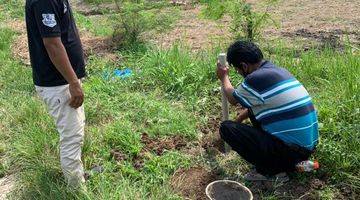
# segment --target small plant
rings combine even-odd
[[[278,1],[274,0],[266,2],[267,6],[264,12],[255,12],[249,3],[244,0],[236,0],[232,5],[229,13],[232,19],[230,29],[236,39],[246,39],[252,41],[260,39],[262,35],[262,29],[270,23],[276,24],[275,20],[270,16],[269,10],[272,5]]]
[[[207,5],[202,9],[201,14],[203,16],[206,18],[216,20],[222,18],[226,11],[228,1],[212,0],[203,0],[199,2]]]
[[[144,27],[145,22],[145,18],[140,14],[140,10],[137,5],[129,4],[123,4],[122,6],[118,6],[119,13],[117,19],[118,23],[116,24],[115,24],[113,36],[115,44],[119,47],[121,48],[134,45],[135,44],[139,42],[140,42],[140,36],[146,29],[145,25]]]
[[[254,11],[251,5],[244,0],[203,0],[202,3],[207,4],[202,11],[202,15],[206,18],[216,20],[221,19],[224,15],[228,15],[231,17],[230,32],[232,32],[235,39],[244,39],[248,40],[253,41],[261,39],[262,33],[262,29],[267,25],[271,23],[277,26],[276,22],[271,16],[269,12],[270,8],[277,3],[278,0],[266,0],[264,3],[266,7],[265,11],[263,12]]]

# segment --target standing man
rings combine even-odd
[[[237,121],[226,121],[221,124],[220,131],[221,137],[225,141],[241,156],[246,160],[255,166],[256,169],[245,175],[245,179],[251,181],[274,180],[287,182],[288,178],[285,172],[290,172],[295,170],[295,165],[300,162],[308,159],[313,152],[318,141],[318,126],[317,115],[310,96],[307,91],[300,82],[293,77],[286,69],[278,67],[271,62],[263,60],[263,55],[261,51],[255,44],[245,41],[237,41],[229,47],[227,54],[227,60],[230,66],[233,66],[238,73],[244,77],[244,82],[235,90],[229,80],[228,72],[229,68],[217,67],[217,74],[223,85],[229,102],[235,105],[239,104],[244,108],[238,117]],[[253,125],[251,126],[241,123],[249,117]]]
[[[29,49],[33,74],[33,80],[37,91],[39,95],[47,105],[49,112],[54,119],[60,136],[60,151],[61,167],[65,177],[70,187],[79,187],[84,181],[84,174],[83,165],[81,159],[81,148],[83,143],[84,133],[85,118],[83,105],[84,97],[80,79],[85,78],[85,65],[82,47],[79,35],[68,0],[26,0],[26,20]]]

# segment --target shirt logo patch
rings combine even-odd
[[[55,14],[42,14],[43,19],[42,21],[44,25],[52,28],[57,25],[56,19],[55,18]]]
[[[67,12],[67,9],[68,11],[66,3],[64,3],[64,12],[63,10],[64,14]]]

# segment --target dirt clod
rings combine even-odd
[[[137,170],[140,170],[144,165],[144,164],[143,160],[139,160],[141,159],[137,160],[133,163],[133,167]]]
[[[149,152],[149,151],[154,152],[158,155],[162,155],[166,150],[179,150],[186,146],[186,141],[184,137],[182,136],[177,135],[172,137],[166,138],[160,139],[162,138],[150,138],[148,134],[143,132],[141,140],[144,145],[145,145],[142,151]]]
[[[201,200],[206,200],[207,198],[205,192],[206,186],[210,183],[218,179],[218,175],[214,172],[210,172],[203,168],[204,167],[193,167],[189,169],[181,169],[175,172],[175,173],[171,180],[171,185],[174,190],[178,192],[184,197],[192,199]]]
[[[325,185],[325,182],[318,179],[312,179],[310,183],[311,187],[311,188],[318,189],[323,189]]]
[[[125,160],[126,158],[126,156],[120,151],[116,149],[112,149],[110,152],[110,156],[115,159],[115,160],[119,162]]]

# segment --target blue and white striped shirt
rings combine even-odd
[[[318,122],[316,112],[310,96],[304,86],[289,73],[286,69],[278,67],[266,60],[261,67],[246,77],[244,82],[232,93],[235,98],[243,107],[250,108],[257,120],[265,131],[277,137],[287,143],[300,145],[312,150],[318,141]]]

